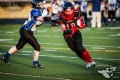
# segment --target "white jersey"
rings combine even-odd
[[[117,4],[116,0],[108,0],[108,6],[109,4],[108,9],[109,10],[115,10],[116,8],[116,4]]]
[[[70,2],[74,5],[75,5],[75,2],[74,1]]]
[[[87,12],[88,2],[84,1],[86,2],[81,2],[81,11],[83,12]]]
[[[62,7],[64,4],[64,0],[57,0],[58,5]]]
[[[48,15],[48,10],[46,8],[41,11],[39,9],[35,9],[31,10],[31,11],[28,16],[27,20],[24,22],[23,27],[27,30],[35,31],[37,26],[38,26],[44,22],[42,21],[37,21],[37,19],[39,16],[43,16],[44,17]]]
[[[54,4],[52,4],[52,13],[54,14],[58,14],[58,11],[59,9],[58,5]]]
[[[105,11],[105,4],[101,4],[101,11]]]
[[[63,10],[64,0],[57,0],[57,2],[59,6],[58,11],[61,12]]]

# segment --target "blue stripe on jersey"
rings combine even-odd
[[[35,24],[37,20],[31,20],[26,26],[25,24],[25,29],[28,30]]]

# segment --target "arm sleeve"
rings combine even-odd
[[[60,17],[58,20],[57,18],[57,22],[60,24],[64,24],[63,23],[61,19]]]
[[[78,9],[74,11],[75,13],[75,17],[76,15],[77,19],[80,19],[81,15],[82,17],[81,11],[82,10]]]
[[[31,13],[31,18],[35,20],[40,16],[42,16],[42,12],[39,10],[32,10]]]
[[[51,19],[51,17],[43,17],[44,21],[50,21]]]

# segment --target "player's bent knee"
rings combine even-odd
[[[83,53],[85,50],[85,48],[81,46],[82,47],[77,47],[77,50],[80,52],[78,53]]]
[[[36,45],[38,46],[34,47],[34,50],[38,51],[42,50],[41,49],[40,45]]]
[[[16,45],[16,49],[19,50],[23,48],[23,46],[20,46]]]

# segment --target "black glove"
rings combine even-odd
[[[68,30],[64,30],[63,34],[66,35],[67,34],[71,34],[72,32],[69,28]]]

